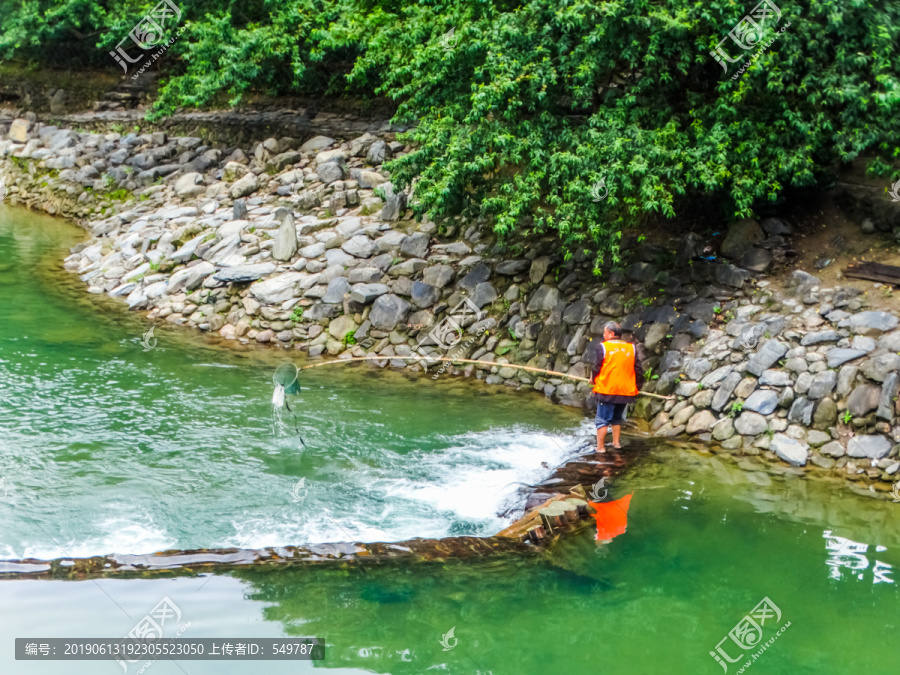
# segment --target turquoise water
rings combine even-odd
[[[536,482],[564,457],[584,428],[581,417],[534,396],[462,382],[343,367],[309,370],[281,423],[271,415],[272,373],[286,355],[261,350],[225,351],[210,337],[158,325],[156,348],[144,352],[140,339],[148,324],[109,299],[86,295],[78,279],[61,270],[61,259],[80,233],[56,220],[0,209],[0,539],[0,558],[147,552],[171,547],[248,546],[490,533],[509,521],[497,515],[517,506],[517,482]],[[633,491],[628,532],[599,549],[590,536],[575,537],[542,558],[349,569],[259,570],[190,578],[78,581],[0,580],[0,674],[123,673],[115,662],[16,663],[12,656],[14,637],[122,637],[164,597],[179,606],[183,638],[317,636],[327,643],[326,661],[311,663],[188,661],[152,663],[153,674],[294,673],[324,668],[343,673],[725,673],[708,653],[766,596],[782,614],[763,625],[763,643],[788,626],[745,673],[888,673],[896,669],[892,643],[900,616],[895,570],[900,561],[900,505],[856,495],[840,483],[809,481],[762,464],[659,445],[617,483],[615,497]],[[727,641],[722,647],[734,658],[742,651]],[[734,674],[754,650],[727,670]]]

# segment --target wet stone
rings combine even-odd
[[[778,395],[775,391],[769,390],[758,390],[744,401],[743,409],[755,412],[764,415],[768,415],[774,412],[777,406],[778,400]]]

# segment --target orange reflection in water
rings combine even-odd
[[[626,532],[627,523],[627,515],[631,499],[634,494],[630,494],[617,500],[601,503],[587,502],[597,513],[591,515],[597,523],[597,533],[595,539],[599,541],[607,541]]]

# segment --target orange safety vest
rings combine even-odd
[[[634,369],[635,363],[635,344],[617,340],[603,342],[604,357],[601,369],[594,382],[593,392],[599,394],[623,396],[636,396],[640,393],[637,387]]]

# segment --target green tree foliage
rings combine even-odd
[[[758,2],[668,0],[596,1],[562,0],[387,0],[181,1],[189,28],[167,54],[167,76],[155,113],[210,103],[225,93],[236,104],[247,92],[380,95],[397,101],[396,122],[410,125],[415,151],[388,164],[394,184],[414,187],[414,208],[435,218],[458,214],[484,218],[507,240],[540,231],[556,233],[570,250],[583,246],[616,260],[623,230],[652,218],[671,218],[690,201],[714,199],[733,218],[751,215],[788,188],[826,183],[838,164],[871,155],[870,172],[887,177],[900,155],[900,4],[894,0],[780,0],[781,22],[768,29],[764,41],[791,23],[739,78],[732,79],[741,63],[731,65],[727,75],[708,53]],[[72,33],[97,36],[96,47],[113,46],[153,2],[133,3],[124,8],[95,0],[23,0],[0,5],[0,55],[41,59],[49,43],[70,43]],[[723,48],[733,56],[743,52],[727,40]]]

